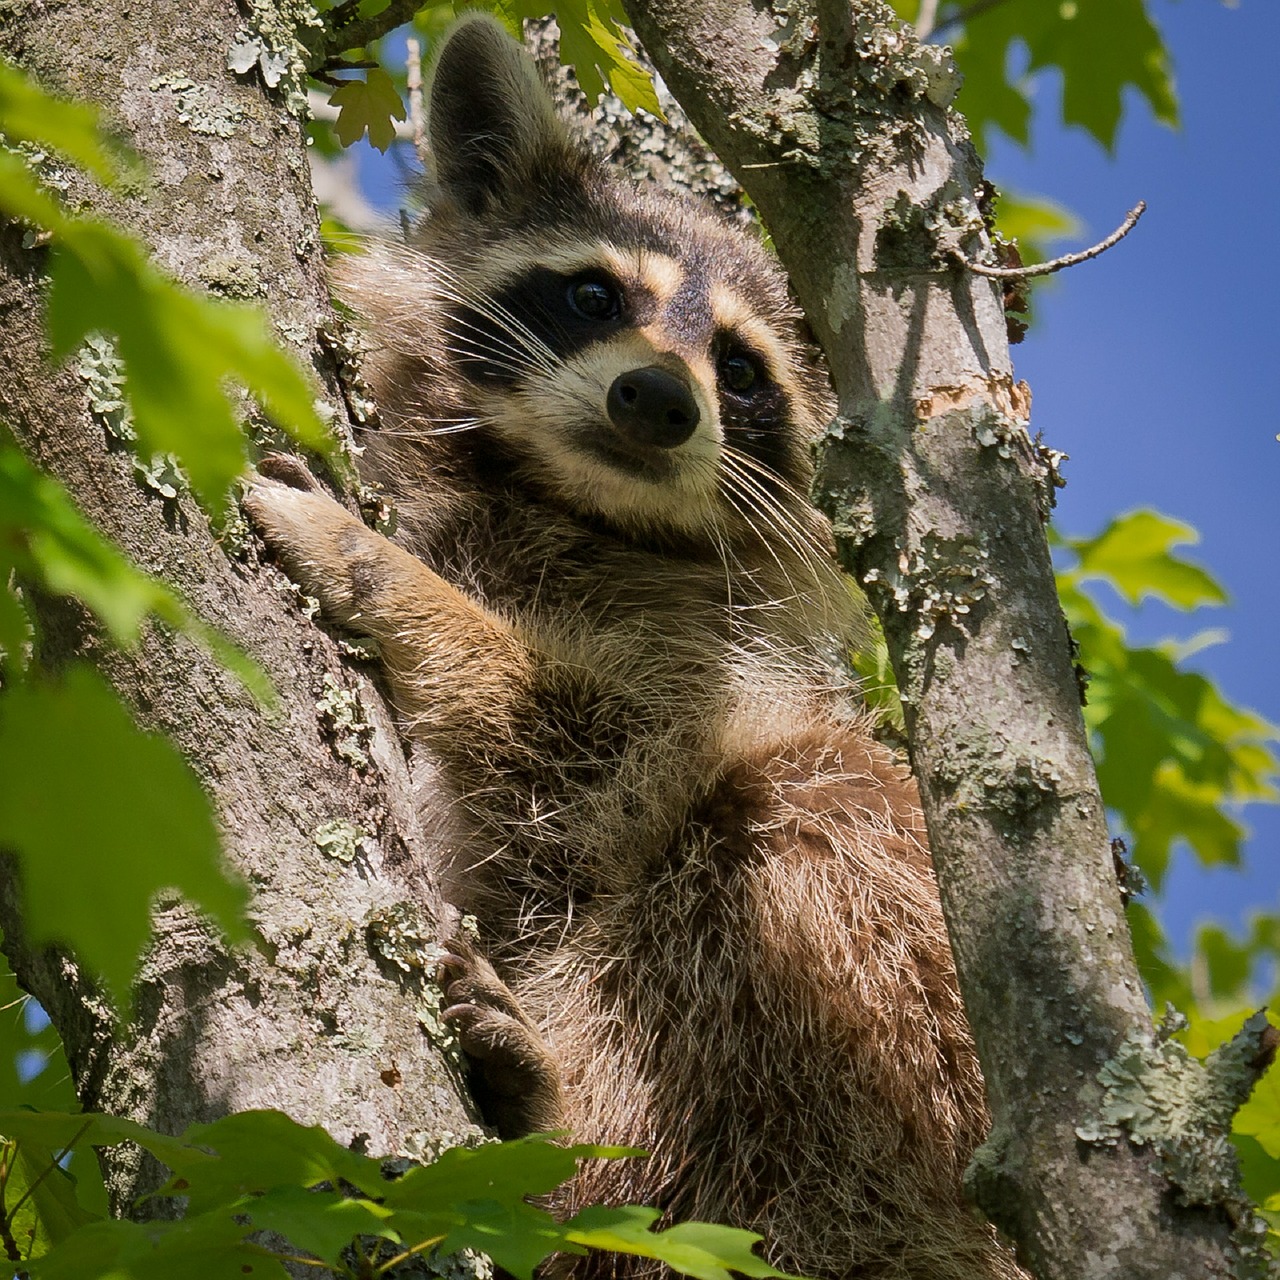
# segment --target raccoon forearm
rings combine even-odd
[[[513,726],[529,702],[533,675],[528,651],[512,627],[435,574],[423,562],[371,530],[317,489],[308,491],[269,480],[254,486],[245,505],[294,579],[320,600],[325,617],[376,640],[400,711],[415,737],[452,748],[487,738],[498,744],[511,741]]]

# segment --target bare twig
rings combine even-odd
[[[974,0],[974,3],[947,16],[927,33],[921,30],[920,35],[921,39],[931,36],[936,37],[939,33],[964,24],[993,8],[1006,2],[1006,0]]]
[[[919,10],[914,24],[918,36],[921,41],[928,39],[935,27],[939,4],[939,0],[920,0]]]
[[[342,59],[335,59],[318,67],[312,68],[310,73],[312,78],[335,89],[346,83],[345,79],[331,73],[338,71],[371,70],[379,65],[376,61],[366,60],[349,62]]]
[[[349,49],[365,47],[394,29],[410,21],[423,5],[424,0],[391,0],[385,9],[369,17],[359,17],[359,0],[345,0],[326,15],[326,32],[320,64]]]
[[[406,62],[409,120],[413,145],[419,162],[425,165],[426,155],[423,91],[421,68],[421,42],[414,37],[407,40]]]
[[[1146,209],[1146,201],[1140,201],[1129,213],[1120,227],[1102,241],[1090,248],[1060,257],[1044,263],[1010,267],[994,267],[974,262],[957,250],[952,251],[954,258],[975,274],[994,279],[1021,279],[1048,275],[1099,256],[1119,242],[1134,228]]]

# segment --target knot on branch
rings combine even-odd
[[[932,272],[951,268],[963,244],[980,238],[986,230],[986,220],[978,203],[950,176],[933,192],[922,198],[902,189],[887,203],[881,216],[876,237],[876,269],[884,271]]]
[[[1181,1044],[1167,1037],[1179,1024],[1171,1021],[1160,1035],[1133,1030],[1097,1074],[1104,1093],[1098,1114],[1076,1128],[1076,1137],[1090,1145],[1115,1145],[1123,1138],[1152,1150],[1181,1204],[1220,1207],[1237,1229],[1242,1251],[1253,1247],[1259,1236],[1259,1220],[1241,1189],[1238,1163],[1229,1135],[1233,1118],[1274,1056],[1280,1037],[1261,1011],[1250,1018],[1234,1039],[1200,1062]]]

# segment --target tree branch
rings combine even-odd
[[[935,26],[940,0],[920,0],[919,10],[914,25],[919,39],[924,40],[928,38]]]
[[[967,269],[980,276],[1001,280],[1015,280],[1049,275],[1097,257],[1109,250],[1131,232],[1147,209],[1146,201],[1140,201],[1126,217],[1121,226],[1103,240],[1092,247],[1056,258],[1044,263],[1006,267],[994,267],[976,262],[967,257],[958,249],[952,251],[952,256]]]
[[[829,361],[840,408],[820,447],[816,498],[833,519],[842,562],[858,577],[881,618],[898,682],[960,979],[988,1086],[995,1128],[972,1167],[970,1183],[985,1211],[1017,1242],[1020,1260],[1043,1280],[1163,1280],[1172,1274],[1218,1277],[1264,1274],[1248,1218],[1233,1232],[1234,1193],[1221,1187],[1216,1212],[1194,1205],[1156,1154],[1127,1136],[1082,1138],[1105,1093],[1103,1077],[1130,1036],[1155,1037],[1128,935],[1044,531],[1052,492],[1049,463],[1028,435],[1026,390],[1013,382],[999,291],[990,280],[937,268],[957,236],[983,235],[975,167],[961,122],[949,110],[958,77],[940,47],[921,46],[881,0],[821,0],[818,20],[789,8],[785,29],[771,7],[728,0],[629,0],[634,25],[667,84],[755,201]],[[1205,1117],[1191,1143],[1218,1151],[1226,1136],[1218,1119]]]
[[[0,228],[0,415],[34,461],[66,483],[87,515],[138,563],[160,568],[196,611],[266,666],[280,699],[272,712],[255,703],[208,654],[157,626],[128,654],[113,651],[74,605],[40,601],[40,657],[55,667],[74,657],[96,661],[147,727],[166,733],[200,776],[217,806],[226,855],[254,889],[251,910],[259,945],[230,953],[190,910],[172,904],[155,912],[154,937],[135,990],[133,1022],[122,1032],[70,964],[24,939],[15,878],[0,863],[0,924],[15,971],[58,1026],[83,1106],[135,1118],[171,1134],[234,1110],[274,1106],[380,1154],[407,1153],[423,1133],[468,1131],[469,1121],[439,1047],[425,1034],[436,992],[420,955],[436,932],[424,869],[433,861],[401,742],[373,680],[302,614],[296,593],[230,520],[217,534],[187,493],[165,497],[139,484],[131,461],[92,415],[74,360],[50,369],[44,321],[44,256],[21,248],[20,227]],[[243,19],[235,0],[185,0],[160,21],[161,5],[117,6],[105,25],[95,4],[70,0],[56,7],[24,6],[0,21],[0,55],[64,77],[54,88],[91,95],[114,125],[137,124],[133,144],[151,172],[175,175],[169,199],[148,199],[69,175],[69,202],[132,232],[185,281],[263,297],[279,330],[291,336],[340,428],[353,359],[327,300],[317,219],[300,122],[262,83],[236,80],[225,58]],[[237,125],[218,135],[192,128],[164,73],[180,66]],[[124,1146],[112,1150],[109,1186],[118,1207],[127,1212],[161,1173]],[[360,730],[361,759],[336,754],[329,694],[341,699]],[[323,837],[340,825],[352,847],[344,862]],[[403,1084],[387,1087],[377,1069],[394,1060]]]
[[[407,40],[406,59],[408,110],[408,122],[415,154],[420,164],[427,165],[424,96],[422,77],[422,43],[414,37]]]
[[[319,53],[310,69],[314,72],[347,50],[366,47],[398,27],[410,21],[423,6],[425,0],[393,0],[381,11],[371,16],[361,17],[359,11],[361,0],[345,0],[325,15],[326,34]]]
[[[920,33],[920,38],[936,38],[940,33],[952,28],[964,25],[982,14],[1007,2],[1007,0],[975,0],[974,3],[945,17],[928,33]]]

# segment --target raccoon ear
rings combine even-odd
[[[528,54],[494,18],[479,13],[463,16],[446,37],[435,66],[429,96],[428,135],[439,185],[471,213],[479,213],[516,187],[526,191],[533,169],[566,153],[568,133]]]

